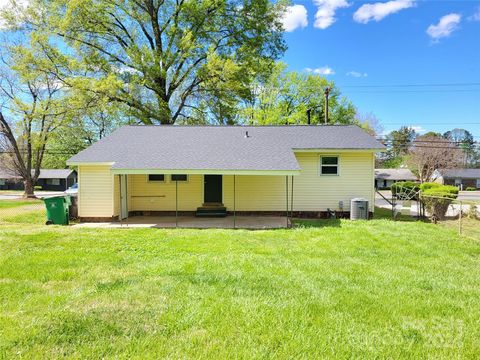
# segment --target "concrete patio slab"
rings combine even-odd
[[[82,223],[74,225],[74,227],[93,228],[173,228],[177,227],[176,217],[172,216],[135,216],[123,221],[91,223]],[[248,229],[266,229],[287,228],[287,218],[275,216],[237,216],[235,222],[235,228]],[[229,216],[222,218],[199,218],[192,216],[178,216],[178,228],[193,228],[202,229],[213,228],[230,229],[234,228],[234,221],[233,216]]]

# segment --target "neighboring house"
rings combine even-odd
[[[67,169],[41,169],[40,174],[35,186],[41,187],[41,190],[56,191],[64,191],[77,182],[77,173],[75,170]],[[24,190],[24,185],[22,179],[18,176],[7,170],[0,170],[0,190]]]
[[[375,189],[381,189],[390,188],[395,182],[408,181],[418,181],[418,178],[408,169],[375,169]]]
[[[439,183],[446,185],[453,185],[458,187],[463,190],[469,187],[473,188],[480,189],[480,169],[461,168],[457,169],[440,169],[435,171],[432,176],[432,180]]]
[[[357,126],[331,126],[124,126],[68,160],[66,164],[78,166],[79,185],[78,200],[80,221],[103,221],[136,215],[171,214],[177,210],[184,214],[200,214],[205,208],[228,213],[266,215],[285,214],[287,208],[296,216],[320,217],[326,215],[328,209],[349,213],[351,199],[361,197],[368,199],[370,213],[374,208],[374,167],[375,153],[383,150],[384,146]]]
[[[0,190],[23,190],[23,183],[19,177],[12,172],[7,169],[0,169]]]

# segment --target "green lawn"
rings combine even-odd
[[[297,229],[261,231],[225,230],[91,229],[35,225],[35,221],[0,224],[0,358],[52,358],[61,357],[84,358],[283,358],[479,358],[480,351],[480,242],[469,238],[459,238],[454,229],[417,222],[397,222],[381,219],[367,222],[331,221],[304,221]]]

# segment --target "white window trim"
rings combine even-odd
[[[318,165],[319,163],[319,168],[318,170],[319,176],[340,176],[340,156],[337,154],[323,154],[319,156],[319,160]],[[322,158],[324,158],[325,157],[336,157],[337,159],[337,165],[326,165],[322,165]],[[322,174],[322,166],[334,167],[335,166],[337,167],[337,173],[335,174]]]
[[[166,183],[166,175],[164,174],[146,174],[146,182],[149,183]],[[149,177],[151,175],[163,175],[163,180],[150,180]]]

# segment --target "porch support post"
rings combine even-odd
[[[176,228],[178,228],[178,180],[175,180],[175,203],[176,207],[175,212],[175,220]]]
[[[291,209],[290,214],[290,218],[292,221],[293,215],[293,208],[294,190],[294,177],[292,174],[291,179],[291,194],[290,209]]]
[[[236,175],[233,175],[233,227],[235,230],[236,226]]]
[[[288,174],[285,178],[286,182],[286,223],[287,229],[289,226],[289,212],[288,195]]]
[[[123,219],[122,212],[123,207],[122,192],[122,177],[121,175],[117,175],[119,180],[119,202],[120,200],[119,214],[118,218],[119,218],[121,226],[123,226]]]

